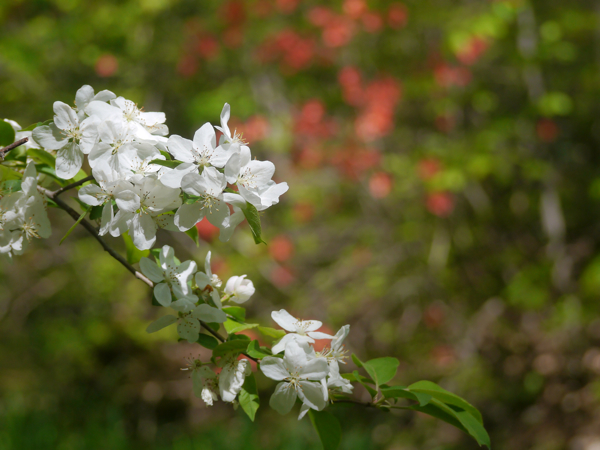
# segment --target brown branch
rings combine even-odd
[[[0,150],[0,160],[3,160],[6,154],[7,153],[15,148],[28,142],[29,138],[25,137],[1,149]]]
[[[54,198],[66,191],[72,189],[81,185],[89,181],[95,180],[93,179],[95,178],[91,175],[89,176],[84,178],[78,181],[61,188],[53,192]]]

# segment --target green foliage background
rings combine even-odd
[[[99,1],[95,0],[4,0],[0,5],[0,111],[23,126],[52,117],[52,101],[73,102],[75,91],[85,83],[133,99],[149,111],[165,111],[171,133],[188,137],[207,120],[215,124],[226,101],[258,158],[275,161],[278,180],[289,182],[290,191],[262,217],[267,246],[254,244],[249,228],[240,228],[229,245],[211,239],[207,229],[199,249],[186,235],[161,234],[158,243],[175,246],[178,257],[202,262],[209,247],[213,252],[213,269],[223,277],[246,273],[258,290],[248,305],[248,316],[271,326],[270,311],[284,308],[303,317],[323,320],[331,331],[351,323],[347,348],[366,359],[389,355],[400,359],[398,385],[429,378],[467,399],[481,410],[495,449],[594,449],[600,446],[600,253],[599,100],[600,76],[599,10],[597,2],[425,0],[360,2],[273,0],[205,2],[182,0]],[[319,441],[306,419],[298,423],[292,415],[282,418],[266,407],[273,385],[258,376],[262,403],[256,427],[239,411],[217,405],[210,409],[193,397],[183,358],[202,349],[175,342],[175,333],[145,334],[145,326],[162,312],[150,305],[150,292],[107,255],[79,228],[59,248],[58,240],[71,225],[70,217],[52,210],[53,239],[38,241],[12,263],[0,261],[0,449],[315,449]],[[342,449],[466,449],[477,445],[446,424],[415,414],[339,408],[333,412],[342,420]],[[111,244],[124,251],[123,242],[109,237]]]

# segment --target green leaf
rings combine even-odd
[[[149,325],[146,329],[147,333],[153,333],[158,331],[176,322],[177,322],[178,318],[173,315],[167,315],[158,319]]]
[[[222,310],[227,314],[233,317],[241,322],[245,322],[245,312],[246,312],[245,308],[237,306],[229,306],[227,307],[223,307]]]
[[[55,170],[55,157],[50,153],[44,150],[31,148],[27,150],[27,154],[34,159],[34,161],[45,164]]]
[[[341,439],[341,427],[338,420],[331,414],[324,411],[317,411],[310,409],[308,413],[312,424],[316,431],[321,441],[324,450],[335,450],[339,447]]]
[[[101,219],[104,205],[97,205],[99,206],[94,206],[91,208],[90,215],[90,220],[96,220]]]
[[[150,161],[150,164],[155,164],[170,168],[175,168],[182,163],[181,161],[171,160],[153,159],[155,160]]]
[[[246,354],[252,357],[257,359],[261,359],[268,356],[272,356],[268,353],[267,353],[261,349],[257,340],[252,340],[248,346],[246,352]]]
[[[432,397],[428,394],[418,392],[414,392],[408,391],[405,387],[397,386],[393,386],[391,387],[381,387],[380,389],[382,394],[386,399],[391,398],[405,398],[416,401],[418,402],[420,406],[424,406],[430,402]]]
[[[0,120],[0,148],[11,144],[15,141],[15,132],[11,125],[3,120]]]
[[[422,380],[424,381],[419,381],[408,386],[407,389],[414,392],[425,393],[447,404],[456,406],[466,411],[474,417],[481,423],[483,423],[482,417],[479,411],[472,405],[460,397],[442,388],[436,384],[430,381]]]
[[[359,374],[358,371],[354,371],[353,374],[355,378],[355,380],[359,382],[369,393],[373,398],[377,395],[377,391],[371,387],[367,385],[367,381],[363,381],[364,377]]]
[[[410,408],[425,413],[442,420],[460,429],[470,435],[477,441],[479,445],[486,445],[489,449],[491,446],[489,436],[481,423],[477,419],[467,412],[456,407],[452,407],[443,403],[442,401],[432,398],[431,402],[424,406],[415,405]]]
[[[21,180],[22,178],[22,174],[10,169],[4,165],[0,165],[0,180]]]
[[[422,412],[431,416],[439,419],[454,426],[464,432],[468,434],[468,432],[466,429],[454,415],[454,411],[445,405],[441,404],[441,407],[436,400],[432,399],[433,401],[424,406],[416,405],[411,406],[410,409]]]
[[[398,359],[390,357],[384,357],[382,358],[377,358],[363,363],[363,367],[371,377],[376,382],[377,386],[384,384],[393,379],[396,374],[399,363]]]
[[[220,324],[218,323],[206,323],[206,325],[210,327],[212,329],[217,332],[220,330]]]
[[[283,330],[280,330],[268,327],[264,327],[260,326],[256,328],[260,333],[266,336],[270,337],[274,339],[280,339],[287,333]]]
[[[20,130],[21,132],[26,131],[32,131],[36,128],[40,126],[46,126],[52,123],[53,121],[53,119],[49,119],[49,120],[42,122],[35,123],[24,128],[23,128]]]
[[[197,248],[198,246],[199,248],[199,239],[198,230],[195,225],[193,227],[186,231],[185,232],[186,236],[187,234],[195,243]]]
[[[59,245],[61,245],[63,241],[67,238],[76,227],[83,219],[87,213],[88,211],[88,209],[86,209],[79,217],[77,220],[71,227],[59,242]]]
[[[260,405],[258,393],[255,379],[253,373],[252,375],[247,376],[241,391],[239,395],[239,401],[240,405],[251,421],[254,421],[256,412]]]
[[[142,257],[146,257],[150,254],[150,250],[141,250],[137,249],[127,231],[121,235],[122,236],[126,246],[127,260],[130,264],[134,264],[140,261]]]
[[[21,180],[7,180],[0,183],[0,192],[7,193],[9,193],[16,192],[21,190]]]
[[[467,430],[470,435],[477,441],[480,446],[484,445],[490,448],[491,446],[490,438],[482,423],[481,423],[474,417],[466,411],[455,411],[455,415],[457,416],[461,423]]]
[[[361,367],[363,367],[363,364],[361,360],[354,354],[352,354],[351,357],[356,366]]]
[[[267,244],[262,238],[261,226],[259,213],[253,205],[247,202],[246,207],[242,209],[245,217],[251,229],[255,243],[258,244],[263,243]]]
[[[227,341],[240,340],[245,340],[248,344],[251,340],[250,337],[247,336],[242,334],[229,334],[228,337]]]
[[[61,186],[65,186],[70,183],[67,181],[59,178],[56,174],[54,169],[48,166],[44,165],[36,165],[36,169],[38,173],[42,173],[51,177]]]
[[[247,349],[248,345],[248,340],[237,339],[222,343],[213,349],[213,357],[221,357],[226,355],[230,353],[239,353],[243,352]]]
[[[215,349],[219,344],[219,342],[213,337],[206,334],[200,333],[197,341],[200,345],[211,350]]]
[[[346,373],[341,375],[343,379],[344,378],[348,380],[363,383],[368,383],[374,385],[375,385],[375,382],[371,379],[367,377],[365,377],[361,375],[356,371],[353,372],[355,373]]]
[[[245,330],[258,327],[258,324],[255,324],[241,323],[231,319],[227,319],[225,323],[224,322],[224,326],[228,334],[233,334]]]

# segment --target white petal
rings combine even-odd
[[[82,187],[78,192],[78,196],[81,201],[89,205],[94,206],[98,206],[104,204],[105,199],[100,200],[97,196],[103,196],[104,193],[100,186],[94,184],[90,184]]]
[[[328,334],[320,332],[309,332],[306,334],[314,339],[332,339],[335,337]]]
[[[177,160],[181,161],[185,163],[193,163],[194,161],[192,151],[193,145],[192,141],[189,140],[177,135],[173,135],[169,137],[167,144],[167,148],[170,154]]]
[[[303,364],[299,372],[299,377],[310,380],[320,380],[324,378],[328,375],[329,371],[329,366],[326,359],[321,357],[310,360]],[[287,358],[287,352],[286,355]]]
[[[174,217],[174,223],[177,228],[181,231],[186,231],[192,228],[197,223],[203,219],[205,215],[207,210],[203,206],[202,202],[198,202],[191,204],[184,204],[180,206],[176,213]]]
[[[33,139],[42,147],[47,150],[57,150],[64,147],[68,142],[69,138],[53,123],[48,126],[43,126],[37,127],[33,130],[32,135]]]
[[[83,154],[80,150],[78,145],[74,143],[68,143],[65,147],[58,151],[56,161],[56,174],[59,178],[66,179],[71,179],[78,173],[81,168],[83,161]]]
[[[260,364],[260,369],[263,373],[267,377],[277,381],[280,381],[290,377],[290,373],[286,368],[284,363],[282,359],[280,358],[268,356],[263,358]]]
[[[220,121],[223,131],[228,137],[231,136],[230,130],[228,126],[228,121],[230,117],[230,105],[227,103],[225,103],[221,113],[220,116]]]
[[[293,342],[301,344],[314,343],[313,339],[307,336],[303,336],[293,333],[284,335],[281,340],[277,344],[272,347],[272,353],[277,354],[285,350],[289,343]]]
[[[135,215],[129,226],[130,233],[135,246],[141,250],[146,250],[152,248],[156,240],[156,234],[157,226],[149,215],[145,214],[140,215]]]
[[[174,249],[168,245],[164,245],[160,250],[159,257],[160,265],[163,270],[167,270],[168,266],[170,266],[174,269],[176,265],[174,258]]]
[[[272,319],[280,326],[287,331],[293,332],[297,330],[296,324],[298,323],[298,319],[294,317],[285,310],[281,309],[280,311],[273,311],[271,315]]]
[[[182,181],[183,177],[191,173],[197,173],[197,166],[192,163],[183,163],[173,169],[169,169],[161,176],[160,181],[166,186],[172,188],[180,188]]]
[[[269,404],[274,410],[283,415],[289,413],[293,406],[297,397],[297,393],[293,386],[289,383],[285,382],[280,382],[277,386],[273,394],[270,399]]]
[[[75,104],[78,110],[82,111],[89,102],[93,99],[94,95],[94,91],[92,87],[88,85],[83,85],[76,93],[75,100]]]
[[[114,215],[113,206],[111,202],[107,202],[104,206],[102,212],[101,222],[101,226],[99,231],[99,235],[102,236],[106,234],[109,230],[112,223],[114,219]]]
[[[311,408],[304,403],[303,403],[301,407],[300,412],[298,418],[298,420],[301,420]]]
[[[331,348],[334,349],[339,349],[341,346],[346,337],[348,336],[350,328],[350,325],[344,325],[336,334],[333,339],[331,343]]]
[[[316,410],[320,410],[324,409],[327,404],[323,396],[323,390],[321,384],[322,383],[318,383],[306,381],[299,381],[300,387],[298,390],[298,395],[303,402],[305,404],[311,408]]]
[[[54,122],[59,129],[66,130],[77,129],[79,126],[79,122],[76,114],[74,110],[68,105],[59,101],[55,101],[53,107],[54,111],[56,115],[54,121]]]

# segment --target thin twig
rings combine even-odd
[[[81,185],[89,181],[95,180],[93,179],[95,178],[91,175],[89,176],[84,178],[78,181],[61,188],[53,192],[53,198],[55,198],[59,195],[68,190],[72,189]]]
[[[214,336],[221,342],[225,342],[226,339],[220,335],[217,331],[213,330],[206,322],[202,321],[200,321],[201,325],[210,333]]]
[[[129,271],[135,276],[146,283],[150,287],[154,287],[154,283],[141,273],[138,271],[121,256],[105,243],[91,223],[84,219],[80,223],[100,244],[103,248],[108,253],[125,267]],[[62,209],[66,211],[74,220],[78,220],[80,215],[72,208],[62,200],[56,196],[56,193],[42,187],[38,186],[38,190],[51,199]]]
[[[15,148],[28,142],[29,138],[25,137],[1,149],[0,150],[0,160],[4,159],[4,158],[6,154],[7,153]]]

